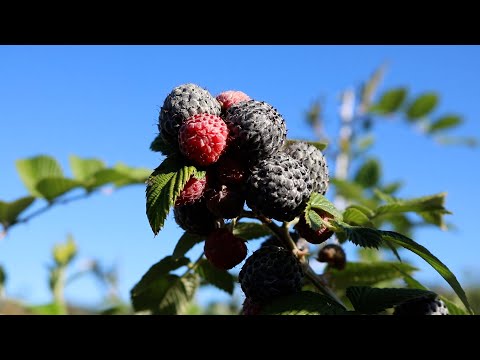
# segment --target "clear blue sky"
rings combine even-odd
[[[28,194],[16,173],[15,160],[40,154],[48,154],[58,159],[68,176],[68,156],[99,157],[111,165],[120,160],[132,166],[155,168],[162,158],[148,149],[156,133],[157,115],[165,97],[174,86],[191,81],[209,89],[214,95],[229,89],[243,90],[253,98],[269,102],[283,114],[291,137],[313,138],[304,120],[304,113],[315,98],[324,95],[327,121],[331,124],[337,122],[338,96],[345,87],[356,86],[368,77],[376,67],[389,60],[390,66],[382,88],[405,85],[415,94],[430,90],[438,91],[442,95],[438,113],[453,111],[464,115],[466,123],[457,133],[480,137],[480,71],[480,46],[91,46],[0,46],[0,130],[2,146],[0,158],[0,200],[10,201]],[[172,251],[176,240],[182,232],[170,217],[160,235],[154,238],[145,215],[144,186],[128,187],[109,196],[99,194],[87,200],[56,208],[24,225],[14,227],[8,237],[0,241],[0,262],[9,274],[8,294],[36,303],[47,302],[49,298],[46,267],[53,244],[63,241],[68,233],[72,233],[81,249],[73,268],[79,268],[84,258],[97,257],[109,264],[115,263],[119,265],[122,296],[127,300],[129,290],[151,265]],[[447,218],[457,226],[457,231],[445,232],[435,229],[417,231],[416,240],[426,246],[452,269],[462,282],[478,280],[480,244],[478,240],[477,213],[480,150],[460,147],[441,147],[402,124],[385,122],[378,127],[377,140],[373,153],[383,161],[385,180],[406,179],[402,196],[411,197],[447,191],[447,207],[455,214]],[[86,278],[66,290],[67,299],[95,305],[100,299],[98,284]],[[423,271],[417,276],[421,281],[444,284],[440,276],[413,256],[409,256]],[[200,298],[206,301],[218,293],[208,291]],[[256,241],[250,245],[250,251],[259,245]]]

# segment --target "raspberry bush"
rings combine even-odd
[[[146,199],[147,218],[155,235],[161,231],[169,211],[173,208],[175,221],[185,232],[178,242],[172,254],[153,265],[131,291],[132,304],[136,311],[145,311],[155,314],[172,314],[184,312],[200,283],[209,283],[232,294],[236,283],[243,293],[243,306],[241,314],[386,314],[403,315],[463,313],[472,312],[465,294],[453,273],[427,249],[400,231],[399,217],[415,212],[431,224],[443,226],[443,215],[447,214],[444,193],[412,199],[399,199],[393,196],[395,189],[377,187],[380,176],[377,162],[369,159],[356,174],[355,181],[373,192],[361,202],[352,195],[351,186],[336,170],[334,183],[337,188],[334,202],[328,201],[330,178],[326,154],[326,143],[287,139],[287,122],[273,105],[251,97],[240,91],[226,91],[215,97],[206,90],[195,84],[185,84],[177,87],[168,95],[161,110],[158,127],[160,132],[150,147],[166,157],[147,180]],[[400,261],[400,248],[412,251],[432,266],[450,285],[464,305],[463,309],[424,287],[411,277],[414,268]],[[397,258],[398,262],[387,261],[355,262],[349,260],[342,246],[347,240],[368,252],[389,248]],[[203,242],[205,250],[195,262],[185,256],[194,245]],[[257,239],[266,239],[253,254],[247,251],[246,243]],[[381,98],[377,111],[393,111],[391,100]],[[321,274],[311,266],[314,261],[325,264]],[[403,279],[408,287],[398,287],[397,279]],[[176,270],[185,267],[184,275],[177,275]],[[374,287],[382,283],[393,286]],[[381,229],[389,223],[389,230]]]
[[[449,139],[442,136],[463,122],[458,115],[434,113],[439,97],[432,91],[412,98],[407,88],[395,88],[373,96],[383,74],[381,68],[359,89],[342,92],[339,112],[340,124],[337,137],[329,138],[324,128],[321,102],[314,103],[305,118],[318,141],[302,141],[286,136],[295,124],[281,114],[285,104],[267,102],[238,90],[227,90],[214,95],[200,85],[190,83],[176,86],[161,100],[155,137],[149,148],[163,156],[156,169],[134,168],[121,163],[109,167],[100,159],[69,156],[70,175],[65,174],[59,162],[51,156],[43,155],[17,160],[17,171],[27,191],[27,195],[12,201],[0,201],[0,240],[15,228],[58,206],[132,185],[146,186],[146,212],[148,221],[155,235],[161,231],[169,214],[183,233],[176,243],[172,252],[152,265],[131,291],[131,306],[120,298],[116,270],[92,259],[80,270],[73,270],[72,262],[77,256],[77,244],[69,234],[67,242],[54,245],[48,268],[48,284],[52,296],[51,303],[23,307],[23,311],[39,314],[65,314],[78,312],[65,300],[64,287],[87,274],[104,283],[104,314],[124,313],[179,314],[191,313],[195,306],[194,297],[199,287],[211,285],[232,295],[233,311],[243,315],[282,314],[337,314],[440,315],[473,313],[469,302],[456,278],[443,262],[414,240],[415,228],[427,225],[447,229],[444,216],[450,214],[445,205],[446,193],[407,199],[398,198],[401,182],[384,182],[380,160],[369,155],[377,119],[384,117],[403,121],[439,143]],[[405,250],[413,252],[434,268],[456,293],[446,298],[420,284],[412,275],[417,269],[401,258]],[[9,270],[0,266],[0,314],[5,312],[5,304],[12,305],[5,292]],[[472,138],[463,138],[463,143],[471,144]],[[193,257],[195,244],[199,254]]]

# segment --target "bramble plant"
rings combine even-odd
[[[147,180],[146,197],[146,214],[155,236],[161,231],[169,211],[173,208],[175,221],[185,232],[178,241],[173,253],[152,266],[130,292],[134,311],[156,314],[176,314],[185,312],[200,282],[209,283],[232,294],[236,277],[228,271],[244,262],[237,278],[245,296],[242,314],[449,314],[473,313],[464,291],[453,273],[426,248],[398,231],[382,230],[379,225],[390,223],[394,227],[412,231],[413,223],[406,224],[406,213],[417,213],[427,223],[445,227],[443,216],[450,213],[444,206],[445,192],[412,199],[398,199],[393,195],[400,185],[379,187],[379,163],[371,159],[365,162],[352,184],[338,172],[338,161],[351,161],[351,149],[347,147],[351,139],[353,114],[344,111],[342,125],[350,128],[349,139],[340,139],[334,183],[337,188],[335,204],[326,199],[330,177],[325,154],[326,142],[308,142],[287,138],[286,122],[277,110],[268,103],[252,99],[242,92],[228,91],[216,97],[194,83],[177,86],[167,97],[160,112],[158,126],[159,133],[151,145],[151,150],[159,152],[166,157]],[[431,265],[450,285],[464,305],[464,309],[422,286],[411,275],[415,268],[401,261],[398,248],[410,250]],[[380,76],[379,69],[363,89],[361,118],[367,131],[372,114],[389,115],[401,110],[407,94],[406,89],[396,89],[383,94],[375,105],[369,103]],[[399,262],[377,261],[350,262],[341,246],[346,240],[362,248],[377,250],[383,246],[391,249]],[[424,94],[410,103],[405,111],[410,122],[415,122],[431,112],[437,103],[436,94]],[[459,121],[444,117],[428,125],[431,133],[456,125]],[[328,263],[324,274],[317,274],[309,264],[309,257],[318,250],[318,261]],[[247,257],[245,242],[269,236],[256,252]],[[192,262],[186,255],[193,246],[204,241],[204,253]],[[378,283],[404,278],[407,287],[372,287]],[[316,113],[309,117],[311,125],[319,129],[319,110],[317,105]],[[346,93],[344,105],[352,104],[352,94]],[[172,273],[179,268],[186,268],[182,275]],[[364,189],[370,190],[370,198],[362,194]],[[306,240],[310,245],[299,245]]]
[[[135,168],[119,163],[110,167],[98,158],[69,157],[72,177],[65,176],[59,164],[53,157],[42,155],[16,161],[17,170],[30,195],[8,202],[0,200],[0,239],[17,226],[26,223],[56,206],[87,198],[109,185],[119,188],[132,185],[146,185],[146,216],[155,236],[162,230],[169,213],[184,232],[175,244],[173,252],[151,266],[130,292],[132,310],[118,298],[116,272],[92,261],[88,268],[70,274],[71,261],[78,255],[78,248],[70,234],[67,242],[55,245],[48,271],[52,303],[23,307],[27,312],[39,314],[63,314],[77,312],[64,300],[64,288],[85,273],[93,275],[109,289],[103,314],[139,313],[160,314],[221,313],[250,315],[311,314],[465,315],[474,313],[466,295],[453,273],[426,248],[413,240],[416,227],[430,225],[444,230],[451,226],[443,219],[449,212],[445,206],[446,192],[403,200],[397,196],[402,182],[383,182],[380,160],[369,155],[374,139],[375,121],[380,118],[400,120],[441,144],[475,146],[475,138],[448,137],[448,131],[462,124],[462,118],[455,114],[433,114],[440,98],[432,91],[412,97],[406,87],[393,88],[374,96],[386,68],[380,67],[358,91],[346,90],[341,98],[339,135],[331,140],[325,133],[321,102],[315,102],[305,116],[319,142],[287,138],[287,122],[273,105],[250,97],[242,91],[226,91],[215,97],[207,90],[195,84],[179,85],[167,95],[159,114],[158,131],[149,148],[165,157],[156,169]],[[423,286],[412,275],[418,269],[401,259],[402,249],[413,252],[434,268],[452,288],[458,298],[446,297]],[[240,287],[244,296],[241,310],[234,305],[199,310],[194,300],[197,289],[209,284],[234,296],[235,287]],[[7,298],[5,293],[8,271],[0,266],[0,313]],[[359,261],[351,261],[344,245],[348,241],[356,245]],[[196,244],[203,244],[203,253],[191,260],[190,251]],[[263,240],[255,251],[249,255],[246,243]],[[313,262],[325,263],[322,274],[314,270]],[[397,260],[393,261],[384,258],[385,252],[391,252]]]

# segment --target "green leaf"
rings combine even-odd
[[[385,185],[380,189],[382,193],[389,195],[390,195],[396,192],[402,187],[403,183],[399,181],[391,183]]]
[[[384,240],[389,241],[395,244],[403,247],[413,252],[421,257],[429,264],[447,281],[463,303],[468,311],[473,314],[473,311],[470,305],[463,289],[454,274],[436,257],[424,247],[411,239],[401,234],[389,231],[381,231],[382,237]]]
[[[228,271],[216,268],[206,259],[202,259],[198,265],[196,270],[200,277],[207,281],[209,283],[226,292],[231,295],[233,294],[235,282],[234,278]]]
[[[374,225],[370,220],[366,214],[357,208],[353,207],[349,207],[344,211],[343,216],[344,222],[351,225],[363,226],[370,227],[374,228]]]
[[[384,192],[377,188],[374,188],[373,191],[374,194],[378,199],[382,200],[387,203],[393,203],[396,201],[395,197],[394,197],[389,194]]]
[[[346,180],[335,178],[331,178],[330,181],[335,187],[337,194],[347,199],[361,201],[364,199],[363,192],[364,190],[361,185]]]
[[[428,222],[439,225],[440,227],[444,226],[442,214],[452,214],[447,210],[445,209],[444,205],[446,193],[433,194],[435,195],[405,200],[389,198],[390,203],[378,207],[375,211],[375,217],[386,214],[400,213],[411,212],[415,212],[422,216]]]
[[[172,255],[173,259],[177,259],[184,256],[193,246],[205,240],[205,236],[202,236],[194,234],[188,232],[184,232],[184,233],[180,238],[175,247]]]
[[[16,167],[22,181],[31,194],[36,197],[42,197],[42,194],[38,192],[37,185],[40,180],[50,177],[63,178],[63,173],[61,167],[55,159],[49,156],[42,155],[31,158],[16,160]]]
[[[366,217],[370,218],[374,216],[376,214],[370,208],[362,205],[357,204],[353,204],[353,205],[348,206],[346,210],[349,209],[355,209],[363,213]]]
[[[461,145],[471,147],[475,147],[479,144],[477,138],[471,137],[458,137],[444,136],[436,139],[439,144],[446,145]]]
[[[384,64],[377,68],[370,78],[362,86],[360,96],[360,101],[361,105],[365,108],[369,107],[372,101],[373,96],[379,85],[384,76],[385,71],[387,66]]]
[[[447,130],[458,126],[462,124],[463,120],[460,116],[454,115],[446,115],[429,124],[427,128],[427,132],[431,134]]]
[[[150,150],[156,152],[160,152],[163,156],[168,156],[173,153],[177,150],[169,144],[164,141],[164,140],[159,133],[155,138],[150,145]]]
[[[329,143],[324,142],[314,141],[301,140],[289,139],[286,141],[286,145],[288,146],[294,144],[294,143],[303,142],[313,146],[317,148],[318,150],[323,151],[327,148],[328,144]]]
[[[147,180],[151,173],[151,169],[140,167],[131,167],[126,165],[122,163],[118,163],[111,169],[113,169],[124,175],[123,179],[114,181],[116,187],[118,188],[129,185],[136,184],[143,184]]]
[[[400,269],[397,270],[401,273],[402,273],[403,277],[404,280],[408,288],[427,290],[429,290],[410,275]],[[466,311],[459,307],[448,299],[443,296],[439,296],[441,300],[443,300],[448,309],[450,315],[467,315]]]
[[[105,168],[105,165],[103,161],[98,159],[92,158],[81,158],[72,154],[69,158],[70,164],[71,169],[75,179],[83,182],[87,182],[92,179],[94,174],[100,170]]]
[[[94,173],[91,182],[88,186],[89,189],[92,190],[95,188],[102,186],[108,183],[127,183],[131,180],[128,175],[124,173],[114,169],[102,169]]]
[[[407,117],[411,120],[415,120],[423,117],[429,114],[436,106],[438,102],[438,95],[432,92],[428,92],[421,95],[416,98],[413,102],[407,109],[406,113]]]
[[[369,188],[377,185],[380,180],[381,176],[381,167],[379,162],[375,159],[368,159],[360,168],[355,175],[354,180],[357,183],[366,188]]]
[[[69,235],[66,242],[64,243],[54,245],[53,250],[53,257],[57,265],[64,267],[68,265],[73,259],[77,253],[77,247],[73,237]]]
[[[401,107],[404,102],[406,98],[407,92],[407,88],[397,88],[386,91],[382,94],[378,102],[371,107],[369,111],[375,112],[386,115],[392,113],[396,111]]]
[[[135,311],[150,310],[153,314],[166,315],[182,314],[187,308],[194,295],[199,283],[198,274],[188,274],[182,277],[170,274],[166,274],[161,277],[157,278],[141,291],[132,289],[131,296],[132,304]]]
[[[384,281],[392,281],[398,279],[402,279],[404,272],[408,274],[418,270],[418,269],[408,264],[382,261],[372,263],[354,262],[349,261],[344,269],[340,271],[329,267],[327,269],[330,276],[332,285],[336,289],[344,289],[350,286],[372,286]]]
[[[139,282],[135,285],[131,291],[132,294],[140,294],[147,290],[150,287],[154,285],[156,281],[166,275],[171,271],[175,270],[183,266],[186,266],[190,262],[188,258],[184,257],[180,257],[175,259],[171,256],[167,256],[152,266],[150,268],[142,277]]]
[[[163,226],[166,218],[177,197],[180,193],[192,175],[200,176],[194,166],[186,166],[176,157],[169,157],[163,161],[161,165],[155,170],[147,180],[146,197],[146,211],[149,222],[153,232],[156,236]]]
[[[318,193],[314,192],[311,195],[309,200],[307,204],[306,211],[307,212],[311,210],[316,209],[324,211],[331,215],[337,220],[342,220],[343,217],[340,211],[338,211],[332,203],[327,199],[323,196]]]
[[[6,228],[15,222],[20,214],[24,211],[34,202],[35,198],[31,196],[26,196],[28,197],[23,197],[12,202],[6,202],[0,201],[0,223]]]
[[[250,222],[241,222],[236,224],[233,230],[233,234],[246,240],[251,240],[264,237],[273,235],[269,228],[264,225],[260,223]]]
[[[435,298],[436,294],[430,291],[417,289],[393,288],[373,288],[366,286],[353,286],[348,288],[347,287],[346,295],[351,302],[355,310],[363,314],[376,314],[387,309],[413,299],[425,297]]]
[[[72,179],[57,177],[52,177],[48,178],[41,179],[37,184],[36,189],[39,194],[48,201],[50,202],[56,198],[78,187],[82,186],[81,182]]]
[[[277,298],[263,308],[261,314],[264,315],[333,315],[348,314],[342,307],[325,296],[311,291],[302,291],[293,294]]]
[[[352,242],[356,245],[363,247],[367,247],[378,248],[382,241],[381,231],[372,228],[357,226],[351,226],[345,223],[341,222],[336,222],[336,224],[341,230],[345,234],[346,238]]]

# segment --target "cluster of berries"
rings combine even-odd
[[[304,142],[287,143],[287,131],[284,119],[270,104],[252,99],[242,91],[226,91],[214,97],[206,90],[194,84],[185,84],[174,88],[166,98],[160,112],[158,126],[160,139],[171,151],[180,154],[186,161],[207,172],[204,178],[190,178],[176,200],[174,208],[174,220],[183,229],[191,233],[206,236],[204,248],[205,256],[217,268],[228,270],[241,263],[247,256],[247,248],[243,239],[234,235],[224,224],[223,220],[236,218],[242,213],[245,204],[258,215],[280,221],[291,221],[299,217],[293,235],[296,240],[300,237],[316,245],[327,240],[333,233],[325,227],[314,231],[307,225],[303,213],[310,195],[314,192],[324,195],[328,188],[329,176],[325,157],[316,147]],[[262,305],[277,296],[289,294],[301,290],[304,274],[299,261],[291,251],[285,249],[278,238],[270,238],[247,259],[239,274],[239,280],[246,297],[243,314],[256,313]],[[328,245],[319,252],[319,260],[338,268],[345,266],[345,254],[339,245]],[[319,215],[325,220],[329,219],[329,214],[319,211]]]

